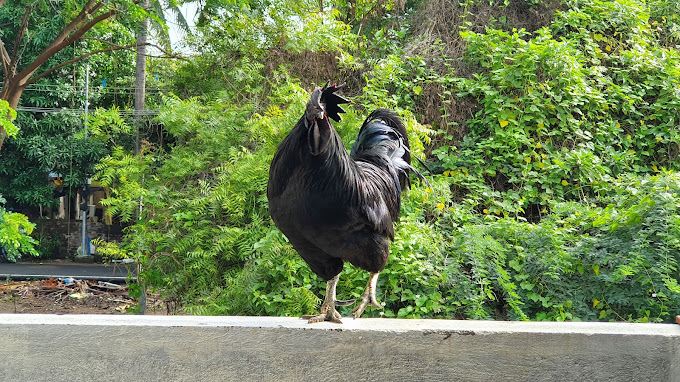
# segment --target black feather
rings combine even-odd
[[[359,135],[354,145],[351,150],[351,156],[358,158],[368,158],[367,160],[376,160],[377,157],[382,156],[387,157],[398,173],[400,183],[402,190],[410,185],[409,178],[409,172],[413,172],[422,180],[429,184],[425,178],[418,170],[411,166],[411,153],[407,133],[404,124],[396,113],[387,109],[378,109],[370,114],[360,130]],[[424,167],[428,167],[417,157],[416,158]]]
[[[271,215],[275,223],[316,274],[327,280],[340,273],[345,261],[370,272],[380,272],[387,262],[390,242],[394,237],[393,223],[398,219],[402,192],[409,184],[409,172],[415,170],[411,165],[411,156],[404,124],[396,113],[385,109],[379,109],[370,114],[362,126],[350,154],[345,149],[340,138],[328,119],[340,121],[341,105],[350,101],[334,93],[345,85],[327,85],[314,90],[303,116],[278,148],[271,165],[267,193]],[[319,115],[320,105],[324,114]]]

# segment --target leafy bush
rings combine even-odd
[[[18,129],[13,123],[17,116],[16,111],[10,107],[9,108],[9,103],[5,100],[0,100],[0,115],[7,117],[5,118],[0,118],[0,128],[7,137],[15,137],[18,133]]]
[[[2,257],[11,262],[15,262],[21,258],[23,252],[35,256],[39,256],[35,246],[39,243],[30,236],[36,226],[30,222],[26,216],[18,213],[8,211],[1,205],[5,203],[5,199],[0,196],[0,250],[3,250]]]
[[[649,13],[642,3],[634,0],[607,1],[580,1],[568,11],[558,14],[552,25],[532,34],[519,29],[511,33],[499,30],[488,30],[483,34],[466,31],[461,33],[468,46],[466,57],[484,69],[469,78],[454,79],[460,96],[473,97],[481,104],[475,116],[467,121],[469,131],[458,148],[444,146],[435,151],[447,175],[455,177],[460,187],[471,191],[479,208],[500,216],[522,216],[533,219],[545,214],[547,208],[555,200],[584,200],[602,193],[602,185],[621,174],[629,172],[651,174],[660,172],[662,168],[678,170],[678,145],[677,114],[680,91],[679,53],[674,49],[666,49],[652,43]]]
[[[617,180],[612,187],[612,194],[604,199],[609,203],[604,208],[570,202],[553,205],[554,213],[537,225],[505,219],[479,226],[471,226],[469,234],[483,240],[465,240],[467,244],[483,245],[479,254],[498,253],[499,257],[485,267],[490,274],[501,268],[507,270],[507,278],[502,272],[491,278],[493,286],[512,309],[509,316],[517,318],[572,320],[607,320],[668,321],[673,310],[680,302],[677,267],[680,256],[677,226],[678,175],[669,175]]]

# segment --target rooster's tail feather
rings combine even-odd
[[[409,172],[413,172],[421,179],[427,182],[423,175],[411,165],[411,152],[404,124],[396,112],[386,109],[377,109],[370,114],[362,126],[356,141],[351,150],[351,156],[356,160],[363,160],[374,164],[386,170],[394,176],[396,176],[402,190],[410,186]]]

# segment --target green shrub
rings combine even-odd
[[[602,193],[601,185],[626,172],[653,174],[664,168],[678,170],[678,111],[680,96],[680,56],[677,51],[653,44],[648,7],[636,0],[602,1],[577,1],[570,10],[558,14],[552,25],[531,34],[522,30],[512,31],[488,30],[484,34],[467,31],[460,33],[467,45],[466,57],[484,69],[469,78],[454,79],[460,96],[475,98],[481,106],[467,124],[469,131],[458,148],[443,146],[435,152],[446,174],[456,178],[460,187],[470,191],[480,210],[488,210],[499,216],[538,217],[531,210],[543,211],[555,200],[584,200]]]
[[[464,277],[463,284],[476,286],[463,298],[456,299],[471,308],[465,310],[469,317],[486,318],[548,320],[589,320],[670,321],[672,313],[680,307],[680,289],[678,285],[678,263],[680,259],[680,232],[678,228],[680,177],[676,172],[658,176],[628,176],[612,181],[606,196],[597,203],[606,206],[575,202],[561,202],[551,205],[552,213],[537,224],[508,219],[490,220],[482,224],[466,224],[450,233],[449,255],[460,277]]]
[[[0,196],[0,249],[4,250],[3,256],[10,262],[15,262],[20,259],[23,253],[29,254],[33,256],[39,256],[35,247],[38,243],[35,239],[30,236],[36,226],[29,221],[26,216],[18,213],[8,211],[1,205],[5,203],[5,199]]]

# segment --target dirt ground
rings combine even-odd
[[[50,279],[35,281],[0,281],[0,313],[33,313],[56,314],[133,314],[137,304],[135,300],[129,296],[128,286],[82,280],[64,280]],[[169,310],[164,302],[154,297],[148,297],[146,314],[164,315],[169,314]]]

